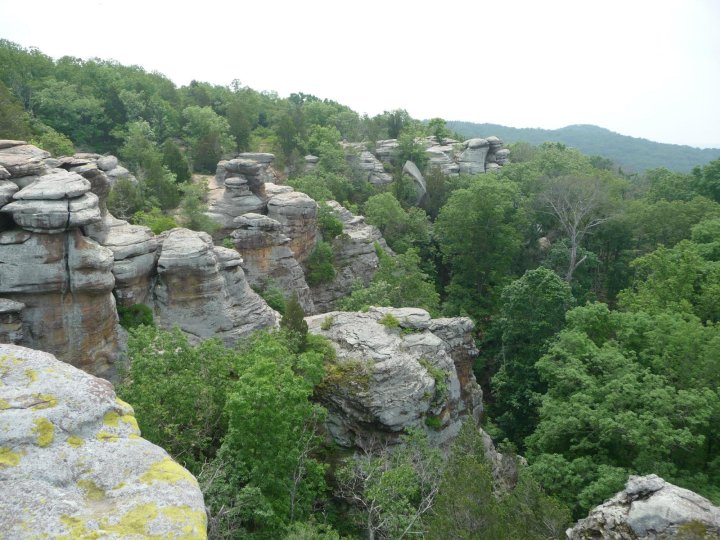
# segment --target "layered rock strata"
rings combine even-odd
[[[575,526],[567,531],[567,540],[601,539],[606,540],[648,540],[676,538],[710,538],[720,534],[720,507],[715,506],[705,498],[693,492],[666,482],[655,474],[646,476],[631,476],[626,484],[625,489],[604,503],[591,510],[587,518],[579,520]]]
[[[72,539],[81,538],[206,538],[206,519],[203,496],[194,477],[176,462],[162,449],[141,438],[132,407],[116,398],[111,384],[57,360],[50,354],[16,346],[0,344],[0,459],[0,521],[3,525],[2,535],[19,540],[38,538]]]
[[[279,315],[266,304],[249,286],[241,267],[242,259],[235,250],[214,246],[209,234],[185,229],[173,229],[158,237],[160,243],[157,267],[157,279],[153,293],[156,322],[167,328],[177,326],[186,333],[200,339],[219,337],[228,345],[258,329],[272,327],[278,323]]]
[[[478,354],[470,334],[473,324],[465,318],[433,320],[425,310],[412,308],[372,308],[366,313],[333,312],[306,318],[310,332],[324,336],[332,341],[337,353],[336,363],[326,367],[326,377],[319,390],[320,399],[328,409],[327,429],[339,445],[369,449],[380,440],[393,444],[407,427],[423,428],[435,445],[449,442],[457,433],[464,417],[478,418],[482,410],[482,393],[471,372],[472,359]]]

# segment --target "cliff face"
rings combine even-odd
[[[337,353],[337,363],[326,367],[327,375],[319,390],[319,395],[329,412],[327,424],[331,436],[339,445],[369,448],[379,440],[394,443],[406,427],[424,428],[433,444],[443,444],[455,437],[464,418],[468,416],[477,420],[482,410],[482,393],[470,369],[472,360],[477,354],[470,332],[473,326],[469,319],[462,318],[433,320],[425,310],[411,308],[372,308],[366,313],[333,312],[306,318],[311,332],[331,339]],[[398,326],[382,324],[392,317],[398,321]]]
[[[112,252],[83,234],[82,228],[102,219],[98,196],[91,192],[91,182],[79,174],[57,167],[60,161],[50,158],[48,153],[19,141],[3,141],[0,145],[0,165],[7,173],[3,184],[5,193],[12,193],[0,199],[0,213],[6,216],[0,224],[0,297],[24,304],[21,316],[22,332],[15,341],[46,350],[75,365],[98,375],[111,376],[119,352],[117,316],[112,292],[114,285]]]
[[[2,535],[18,540],[36,538],[112,538],[151,537],[201,539],[206,538],[206,519],[203,497],[194,476],[170,458],[164,450],[141,438],[132,407],[116,398],[111,384],[57,360],[50,354],[16,346],[0,344],[0,453],[0,521],[3,525]]]

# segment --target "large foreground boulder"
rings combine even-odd
[[[0,536],[17,540],[36,538],[74,539],[85,538],[169,538],[202,539],[206,537],[206,518],[202,494],[194,477],[176,462],[161,448],[141,438],[132,407],[116,398],[111,384],[57,360],[50,354],[16,346],[0,344],[0,522],[2,529]]]
[[[624,540],[680,538],[706,538],[705,533],[720,534],[720,509],[705,498],[693,492],[666,482],[655,474],[646,476],[631,476],[623,490],[604,503],[591,510],[587,518],[581,520],[566,533],[569,540],[580,540],[591,539]]]

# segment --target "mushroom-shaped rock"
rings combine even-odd
[[[592,538],[614,540],[634,540],[666,538],[691,538],[685,534],[695,531],[699,528],[703,530],[702,538],[706,532],[715,535],[720,534],[720,507],[715,506],[705,498],[693,492],[666,482],[655,474],[646,476],[631,476],[627,482],[624,490],[589,512],[588,517],[578,521],[575,526],[567,531],[567,539],[572,540],[581,540]]]
[[[49,169],[44,160],[50,157],[50,153],[22,141],[2,141],[4,144],[0,148],[0,167],[3,167],[10,175],[10,177],[19,177],[31,175],[44,174]]]
[[[402,431],[411,426],[425,429],[434,443],[441,444],[456,436],[464,416],[478,417],[482,409],[482,392],[473,378],[463,390],[458,373],[468,371],[466,364],[472,365],[473,354],[468,354],[463,345],[444,340],[442,333],[433,333],[433,321],[426,311],[418,309],[372,308],[366,313],[333,312],[306,318],[310,332],[325,336],[333,343],[337,353],[336,363],[328,367],[326,377],[320,387],[319,394],[329,411],[328,430],[338,444],[368,448],[379,437],[390,443],[395,442]],[[456,324],[458,333],[470,333],[473,324],[467,319],[457,318],[438,326],[444,328],[449,324]]]
[[[17,346],[0,344],[0,370],[3,380],[0,390],[0,493],[0,521],[3,525],[3,535],[18,540],[37,538],[206,538],[206,519],[203,496],[194,477],[176,462],[161,448],[141,438],[132,407],[116,398],[111,384],[57,360],[50,354]]]

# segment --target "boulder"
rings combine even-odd
[[[315,246],[317,234],[317,212],[318,206],[316,202],[306,194],[299,192],[289,192],[276,195],[269,199],[267,205],[267,216],[283,225],[283,232],[290,238],[289,247],[293,252],[296,260],[302,264],[311,254]]]
[[[93,374],[109,378],[115,375],[115,363],[119,356],[118,321],[112,289],[115,281],[112,273],[113,259],[112,252],[82,235],[77,229],[63,234],[40,234],[16,229],[0,233],[0,296],[24,304],[22,315],[23,329],[21,344],[48,351],[60,358]]]
[[[31,199],[17,200],[4,206],[1,211],[11,214],[13,219],[21,228],[33,232],[52,234],[61,233],[100,221],[101,217],[97,196],[92,193],[85,193],[84,195],[72,199],[44,200]]]
[[[426,182],[421,172],[415,163],[411,161],[406,161],[402,169],[403,174],[409,176],[412,180],[414,184],[416,195],[416,204],[419,204],[425,196],[427,192]]]
[[[101,170],[106,172],[111,171],[117,167],[118,167],[118,160],[115,156],[107,155],[108,156],[103,156],[97,159],[97,167]]]
[[[318,390],[319,398],[328,409],[327,429],[337,444],[368,449],[378,442],[395,443],[406,427],[424,428],[433,444],[440,445],[449,442],[458,432],[463,419],[468,416],[478,419],[482,409],[482,393],[471,372],[472,359],[478,353],[471,341],[472,322],[465,318],[449,319],[436,323],[425,310],[413,308],[372,308],[366,313],[333,312],[306,318],[310,332],[326,337],[331,341],[337,353],[336,363],[326,368],[326,376]],[[464,389],[459,372],[470,375]],[[383,321],[396,320],[398,326]],[[441,329],[436,334],[432,328]]]
[[[290,238],[285,235],[282,224],[267,216],[253,213],[249,213],[234,219],[235,230],[231,234],[235,248],[242,256],[245,274],[250,285],[262,288],[272,281],[288,293],[295,292],[305,313],[312,313],[314,309],[312,298],[302,269],[290,247]]]
[[[91,186],[89,181],[77,174],[68,172],[62,169],[55,169],[53,172],[39,177],[36,181],[14,194],[13,198],[16,200],[49,200],[70,199],[79,197],[90,191]]]
[[[318,284],[311,288],[312,296],[316,312],[324,312],[333,310],[337,300],[350,294],[355,283],[359,281],[366,287],[379,267],[379,260],[376,249],[376,243],[387,253],[392,254],[381,234],[377,228],[364,222],[364,217],[354,215],[334,200],[326,203],[332,208],[343,223],[343,233],[332,240],[336,276],[332,282]]]
[[[0,370],[3,380],[0,390],[0,496],[0,521],[3,525],[3,535],[18,540],[37,538],[206,538],[206,519],[203,496],[194,477],[176,462],[161,448],[141,438],[132,407],[116,398],[112,385],[55,359],[51,354],[17,346],[0,344]]]
[[[490,144],[487,139],[477,138],[467,140],[463,144],[465,149],[460,155],[458,159],[460,172],[462,174],[477,174],[484,173],[486,169],[485,165],[487,156],[490,149]]]
[[[383,163],[376,158],[372,153],[366,150],[362,150],[359,154],[353,161],[357,164],[357,166],[366,176],[367,181],[374,185],[386,185],[392,182],[393,180],[392,176],[385,171]]]
[[[231,346],[239,339],[257,330],[277,326],[280,316],[266,304],[249,286],[241,267],[242,259],[235,250],[213,246],[211,237],[206,233],[180,229],[173,229],[162,234],[158,239],[160,243],[157,270],[158,275],[153,291],[155,319],[158,324],[168,329],[177,326],[192,337],[199,339],[218,337]]]
[[[689,533],[701,530],[703,534],[691,537],[703,538],[706,533],[720,535],[720,507],[715,506],[705,498],[691,491],[666,482],[655,474],[646,476],[631,476],[627,482],[624,490],[602,504],[591,510],[587,518],[579,520],[575,526],[566,532],[568,540],[598,539],[617,540],[630,540],[670,538],[690,538]]]
[[[13,182],[5,180],[0,180],[0,209],[12,200],[13,196],[20,188]]]
[[[2,167],[9,173],[10,177],[18,177],[36,175],[40,175],[47,172],[48,168],[44,160],[50,157],[50,153],[22,141],[4,141],[4,145],[0,149],[0,167]]]

